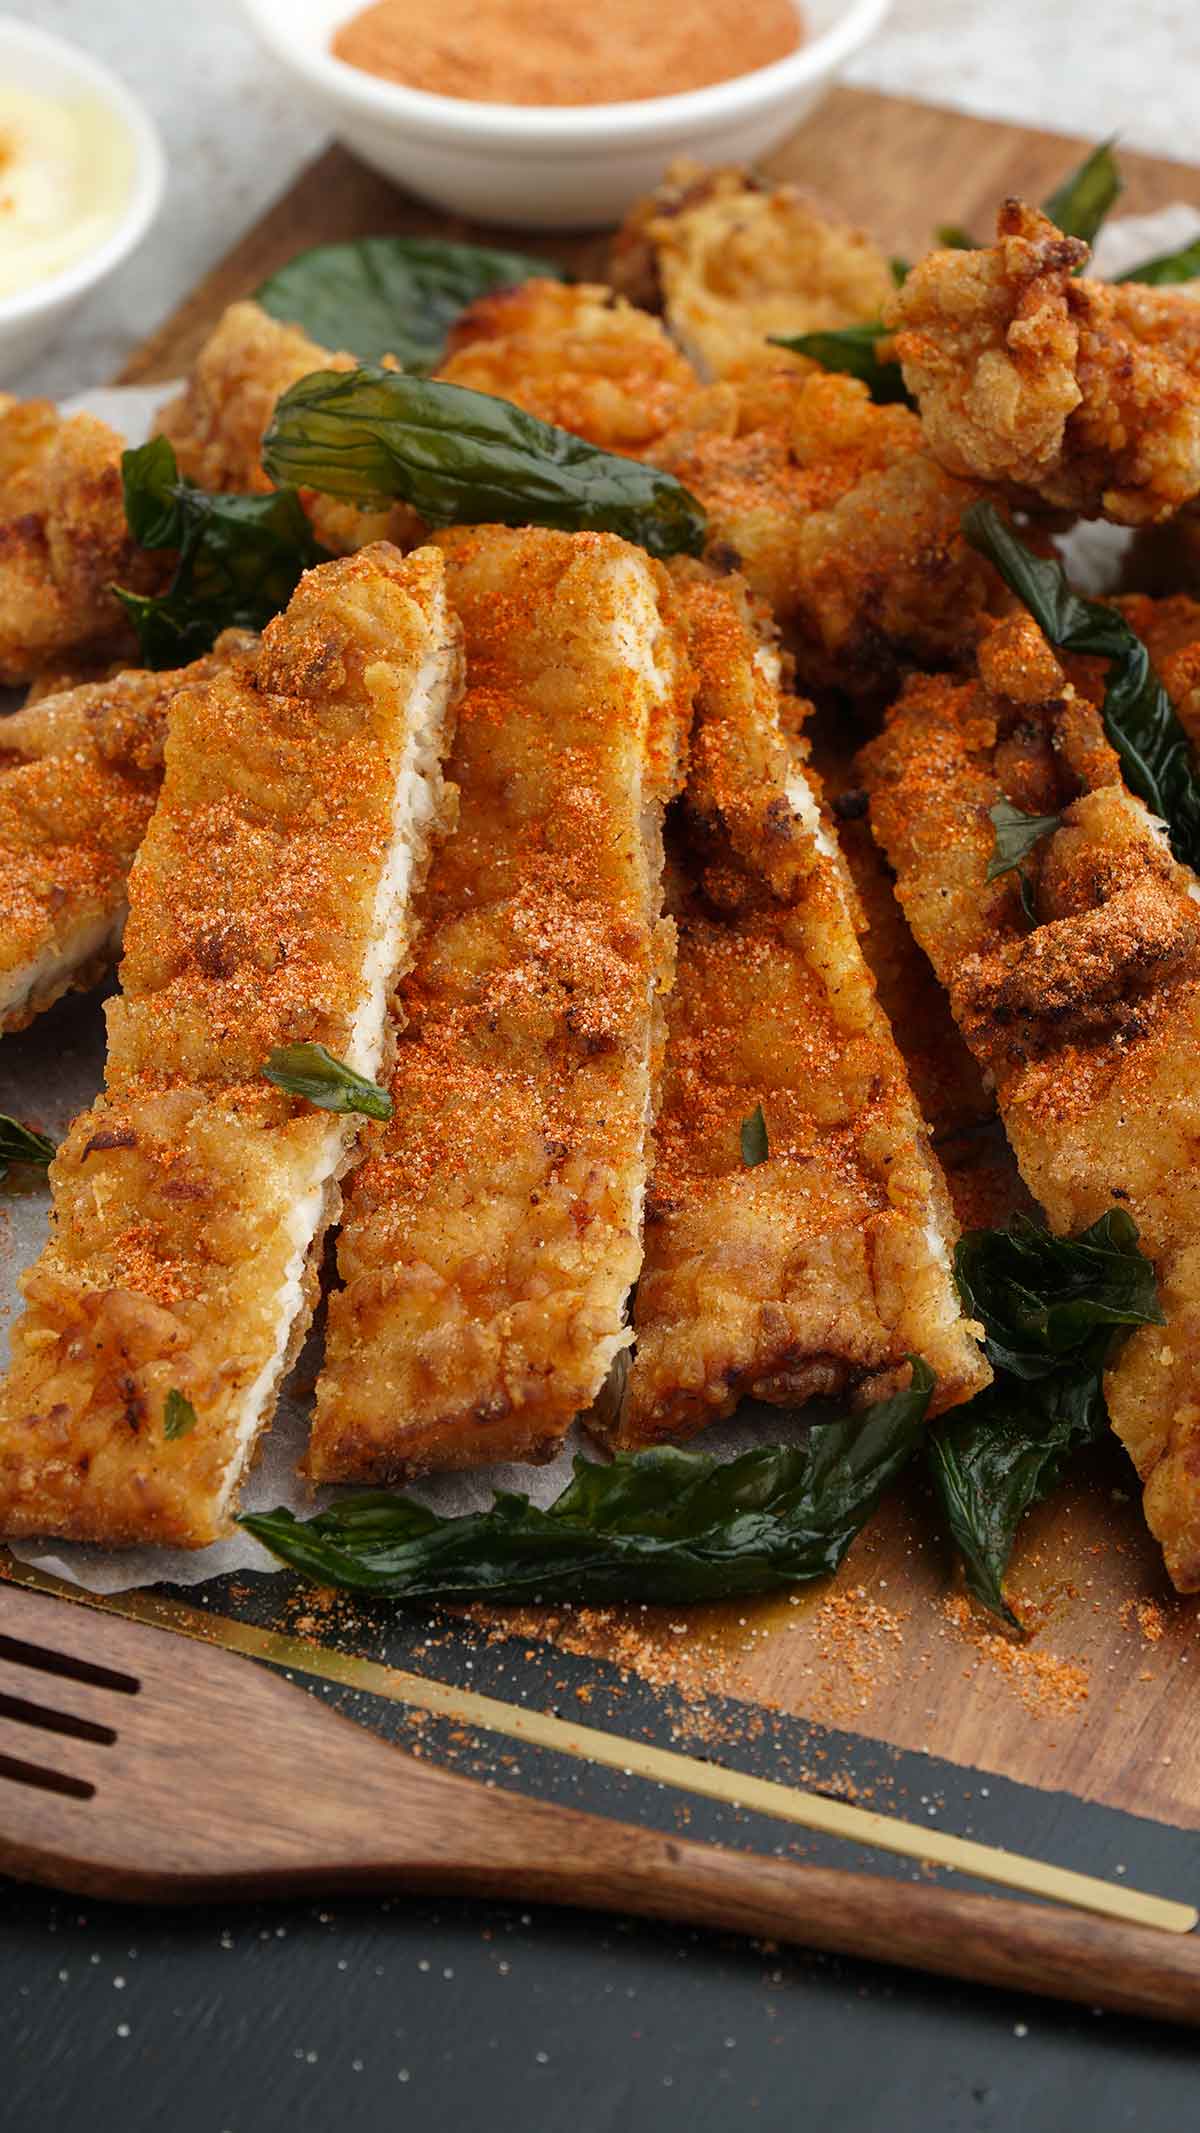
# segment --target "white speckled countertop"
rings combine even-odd
[[[113,66],[149,106],[165,136],[170,172],[167,206],[140,252],[69,324],[54,354],[14,389],[61,395],[105,378],[323,144],[321,131],[256,47],[232,0],[13,0],[5,11],[77,40]],[[1195,152],[1195,114],[1200,72],[1200,10],[1189,0],[1083,0],[897,0],[887,27],[849,72],[853,82],[1093,137],[1117,132],[1131,147],[1185,157]]]

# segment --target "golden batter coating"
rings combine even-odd
[[[257,642],[249,634],[231,631],[220,637],[211,654],[176,672],[134,670],[38,699],[0,724],[0,1031],[21,1030],[68,989],[85,989],[100,979],[119,951],[129,868],[150,819],[160,783],[168,713],[179,690],[198,685],[232,664],[250,660]]]
[[[399,987],[392,1118],[351,1182],[338,1254],[343,1287],[332,1295],[308,1470],[314,1479],[393,1480],[434,1469],[552,1455],[575,1414],[588,1407],[629,1338],[622,1311],[641,1258],[641,1216],[661,1019],[657,995],[670,981],[672,936],[660,918],[661,810],[681,781],[691,691],[664,570],[615,536],[481,528],[439,536],[467,645],[467,689],[448,772],[461,789],[458,825],[439,852],[422,902],[415,965]]]
[[[544,421],[569,430],[601,448],[624,456],[641,457],[678,418],[700,381],[687,359],[675,348],[660,323],[634,308],[606,286],[539,279],[477,299],[454,325],[439,378],[511,401]]]
[[[929,446],[950,474],[1003,484],[1052,506],[1137,527],[1167,519],[1200,494],[1200,307],[1187,289],[1104,283],[1078,274],[1089,249],[1016,200],[1001,209],[996,245],[974,251],[935,251],[915,267],[894,297],[888,314],[907,386],[918,400]]]
[[[313,1040],[371,1078],[383,1063],[388,984],[407,951],[409,892],[422,867],[440,798],[439,760],[458,674],[458,634],[446,604],[441,556],[425,550],[407,560],[384,545],[305,575],[287,611],[266,629],[256,669],[228,667],[174,698],[161,796],[132,872],[121,995],[110,1004],[105,1094],[74,1125],[50,1170],[54,1204],[50,1242],[23,1281],[27,1309],[13,1332],[13,1363],[0,1391],[0,1532],[201,1546],[224,1531],[237,1486],[312,1312],[323,1232],[338,1210],[338,1178],[352,1157],[359,1119],[329,1113],[271,1087],[261,1072],[274,1046]],[[168,1395],[188,1401],[195,1425],[168,1435]]]
[[[358,360],[346,351],[331,352],[310,339],[298,326],[274,319],[251,299],[229,305],[200,351],[183,391],[159,410],[155,429],[173,445],[181,474],[201,488],[230,492],[266,492],[272,485],[261,464],[262,444],[280,395],[305,376],[320,370],[352,370]],[[332,553],[345,554],[384,538],[406,547],[420,538],[421,528],[404,505],[370,513],[345,500],[304,492],[303,499],[317,537]]]
[[[682,420],[649,455],[698,497],[708,510],[710,557],[740,566],[755,592],[766,598],[794,651],[803,685],[873,696],[894,686],[899,663],[914,659],[936,664],[971,657],[985,608],[1005,597],[993,573],[962,538],[961,517],[976,491],[945,474],[925,447],[918,418],[903,406],[873,404],[863,383],[842,375],[763,369],[695,395]]]
[[[1200,1038],[1200,881],[1172,859],[1160,828],[1125,788],[1095,708],[1074,690],[1028,616],[1003,623],[980,649],[978,680],[960,686],[945,677],[914,680],[859,761],[871,792],[872,824],[897,874],[897,893],[915,934],[946,986],[956,1020],[996,1086],[1000,1111],[1024,1177],[1056,1233],[1074,1233],[1116,1205],[1127,1207],[1156,1266],[1167,1325],[1136,1329],[1110,1367],[1106,1387],[1110,1415],[1144,1482],[1146,1516],[1180,1590],[1200,1589],[1200,1088],[1194,1067]],[[1043,839],[1024,863],[1037,917],[1028,925],[1014,874],[985,882],[995,838],[987,811],[1002,795],[1029,814],[1061,815],[1063,826]]]
[[[126,528],[121,477],[122,440],[108,425],[85,413],[63,419],[49,402],[21,402],[0,394],[0,687],[33,680],[45,667],[67,660],[107,659],[134,642],[111,586],[115,583],[142,591],[153,590],[165,573],[164,559],[137,551]]]
[[[827,216],[820,203],[790,184],[772,184],[736,166],[708,170],[686,157],[672,164],[659,190],[634,206],[612,245],[613,285],[632,300],[662,314],[671,333],[705,378],[719,378],[764,358],[770,336],[795,336],[879,318],[895,287],[886,258],[865,234]]]
[[[910,1354],[922,1354],[937,1374],[936,1409],[970,1398],[991,1376],[955,1293],[950,1256],[955,1233],[947,1195],[856,935],[851,884],[813,790],[784,734],[800,707],[781,701],[778,661],[740,582],[677,565],[699,685],[687,802],[691,841],[675,907],[679,938],[676,984],[668,1004],[666,1071],[647,1212],[645,1258],[635,1300],[635,1354],[611,1441],[623,1448],[689,1435],[733,1411],[744,1395],[795,1406],[816,1395],[849,1393],[865,1402],[894,1387]],[[740,1125],[762,1105],[769,1155],[750,1168],[742,1161]]]

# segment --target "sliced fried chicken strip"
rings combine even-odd
[[[66,661],[105,660],[132,647],[133,638],[112,589],[114,582],[142,592],[153,590],[166,573],[166,559],[136,550],[126,527],[121,476],[122,440],[107,424],[86,413],[63,418],[49,402],[21,402],[0,394],[0,686],[33,681],[46,667]]]
[[[53,1217],[49,1243],[22,1283],[27,1308],[13,1331],[13,1361],[0,1391],[0,1532],[201,1546],[225,1530],[237,1487],[312,1313],[323,1234],[338,1210],[338,1179],[352,1159],[359,1119],[318,1108],[267,1083],[262,1070],[275,1046],[315,1041],[370,1079],[383,1065],[389,983],[407,951],[410,901],[440,804],[440,765],[459,668],[457,632],[446,603],[442,557],[425,550],[408,559],[384,545],[306,574],[287,611],[266,629],[256,669],[226,668],[175,697],[161,798],[132,872],[121,994],[110,1006],[105,1093],[73,1126],[52,1167]]]
[[[661,314],[673,337],[705,378],[720,378],[764,357],[770,336],[795,336],[879,318],[895,287],[886,258],[866,235],[826,215],[820,203],[790,184],[772,184],[739,167],[708,169],[684,157],[671,166],[660,189],[634,206],[614,242],[611,256],[613,285],[632,301]]]
[[[1104,283],[1079,274],[1089,249],[1016,200],[1000,212],[996,244],[974,251],[935,251],[915,267],[893,299],[888,315],[907,386],[918,401],[929,447],[951,475],[1007,485],[1022,498],[1136,527],[1167,519],[1200,494],[1200,305],[1185,289]]]
[[[787,740],[798,707],[781,697],[778,654],[739,581],[676,565],[699,683],[687,804],[689,823],[674,905],[680,940],[646,1225],[646,1255],[635,1298],[635,1354],[611,1441],[626,1448],[691,1434],[732,1411],[744,1395],[795,1406],[818,1394],[848,1394],[865,1402],[895,1387],[911,1354],[923,1355],[936,1373],[938,1410],[972,1396],[991,1376],[956,1295],[949,1255],[956,1235],[945,1188],[858,942],[853,890],[810,781]],[[769,1152],[750,1168],[743,1160],[740,1126],[762,1106]]]
[[[460,788],[458,827],[438,851],[422,903],[414,966],[399,988],[392,1116],[352,1181],[338,1250],[342,1287],[332,1295],[308,1470],[314,1479],[392,1480],[434,1469],[552,1455],[575,1414],[588,1407],[629,1338],[623,1304],[640,1264],[642,1207],[661,1028],[660,990],[669,982],[672,939],[660,916],[662,807],[681,781],[691,692],[665,571],[615,536],[479,528],[439,537],[467,647],[467,687],[448,773]]]
[[[1026,1182],[1057,1233],[1075,1233],[1115,1206],[1127,1207],[1156,1266],[1166,1327],[1139,1327],[1123,1345],[1106,1375],[1109,1413],[1144,1482],[1146,1516],[1180,1590],[1200,1589],[1200,1088],[1194,1068],[1200,1039],[1200,880],[1172,859],[1160,827],[1125,787],[1095,708],[1072,688],[1030,618],[1021,615],[1002,624],[980,649],[978,680],[960,685],[944,677],[913,680],[859,761],[871,794],[872,824],[896,873],[898,896],[916,936],[948,990],[955,1019],[995,1084],[1003,1120]],[[1030,927],[1014,873],[986,882],[995,842],[988,810],[1003,796],[1028,814],[1062,818],[1023,862],[1036,916]]]
[[[38,699],[0,724],[0,1031],[20,1030],[69,989],[84,989],[99,981],[119,951],[125,914],[127,874],[153,811],[161,777],[169,709],[181,690],[204,683],[224,668],[249,661],[257,645],[253,636],[227,631],[209,655],[176,672],[131,671]]]

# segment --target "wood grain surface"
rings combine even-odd
[[[692,1610],[683,1639],[671,1613],[563,1622],[552,1632],[603,1658],[620,1651],[652,1675],[670,1676],[686,1644],[692,1674],[709,1672],[714,1688],[804,1717],[1183,1825],[1200,1829],[1200,1603],[1174,1600],[1140,1518],[1131,1473],[1116,1454],[1103,1472],[1072,1484],[1028,1521],[1016,1558],[1014,1583],[1039,1626],[1029,1645],[1019,1649],[952,1597],[950,1573],[920,1489],[886,1507],[852,1552],[834,1592],[816,1592],[802,1601]],[[862,92],[839,90],[774,160],[772,168],[818,193],[898,252],[919,252],[936,222],[956,220],[985,235],[998,202],[1011,192],[1040,200],[1079,159],[1080,145],[1058,137]],[[307,244],[370,233],[428,231],[489,237],[408,199],[336,147],[326,151],[126,365],[122,379],[133,382],[179,375],[222,308]],[[1187,165],[1121,153],[1127,187],[1121,210],[1138,213],[1180,199],[1200,208],[1200,171]],[[519,242],[580,271],[603,272],[604,238],[541,239],[534,233]],[[546,1632],[544,1622],[513,1616],[532,1637]]]
[[[178,1642],[161,1632],[29,1593],[0,1592],[0,1766],[7,1779],[0,1870],[84,1895],[168,1904],[265,1895],[358,1891],[482,1895],[663,1919],[811,1947],[1120,2012],[1200,2026],[1200,1945],[1195,1934],[1124,1924],[1054,1904],[1032,1904],[740,1853],[480,1784],[383,1743],[271,1673],[211,1647],[190,1649],[191,1666],[180,1669]]]

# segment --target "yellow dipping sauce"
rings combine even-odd
[[[102,242],[119,222],[132,194],[135,168],[134,142],[116,114],[99,99],[85,95],[57,98],[0,83],[0,299],[22,292],[62,272]]]

